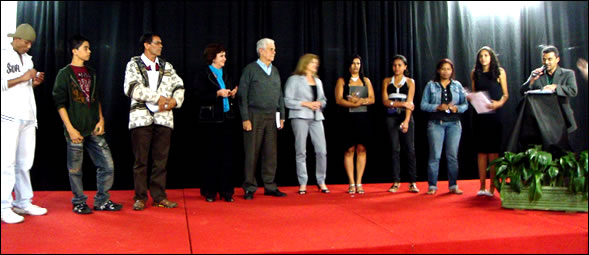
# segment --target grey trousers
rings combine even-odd
[[[256,192],[257,188],[257,183],[255,174],[258,158],[261,157],[261,174],[265,190],[275,191],[278,187],[274,181],[277,167],[277,130],[275,117],[275,113],[266,114],[264,113],[252,113],[250,110],[249,115],[252,126],[252,131],[243,131],[245,160],[244,165],[245,178],[243,184],[244,191]]]
[[[326,142],[323,124],[321,120],[305,119],[291,119],[291,123],[295,138],[296,162],[296,168],[299,185],[306,185],[308,180],[306,161],[306,155],[307,137],[310,133],[312,143],[314,147],[316,158],[316,174],[317,184],[325,184],[327,164],[327,157]]]

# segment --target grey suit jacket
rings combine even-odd
[[[286,83],[284,97],[285,105],[289,110],[289,118],[299,118],[306,119],[323,120],[324,116],[321,110],[327,105],[327,100],[324,93],[321,80],[315,77],[314,79],[317,87],[317,101],[321,102],[321,109],[314,114],[312,110],[301,105],[301,102],[310,102],[314,101],[312,88],[309,85],[304,75],[291,75]]]
[[[575,122],[574,113],[569,103],[569,97],[575,97],[577,94],[577,86],[574,72],[569,69],[558,67],[557,68],[553,75],[553,84],[559,85],[556,88],[556,93],[558,97],[558,100],[565,115],[565,118],[567,122],[567,131],[570,133],[577,129],[576,120]],[[523,95],[525,91],[536,89],[541,89],[547,85],[547,79],[544,75],[529,86],[531,76],[525,83],[521,85],[520,89],[520,93]]]

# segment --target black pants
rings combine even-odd
[[[239,136],[235,134],[240,128],[234,120],[227,120],[222,123],[209,123],[200,125],[200,140],[194,144],[203,144],[206,148],[202,156],[201,163],[198,170],[201,177],[201,187],[200,194],[208,198],[215,198],[217,193],[222,197],[231,197],[234,193],[234,186],[233,179],[234,173],[233,169],[235,158],[234,147],[232,146]]]
[[[409,124],[408,132],[404,133],[398,128],[405,119],[405,115],[403,114],[397,116],[387,116],[386,119],[390,141],[392,146],[392,154],[393,176],[393,182],[400,182],[400,151],[402,146],[407,159],[407,166],[409,174],[409,182],[416,182],[416,160],[414,144],[414,121],[412,115]]]
[[[252,131],[243,131],[245,160],[244,167],[245,179],[243,185],[244,191],[250,191],[255,192],[257,188],[257,183],[255,175],[255,171],[258,159],[261,157],[261,173],[264,184],[265,190],[276,190],[278,185],[274,182],[277,165],[277,130],[275,117],[275,113],[252,113],[250,110],[249,115],[252,126]]]
[[[135,128],[131,130],[131,136],[133,151],[135,157],[135,161],[133,169],[134,173],[134,179],[135,193],[134,200],[147,200],[147,190],[148,186],[147,171],[149,153],[151,153],[152,159],[152,170],[149,182],[150,193],[153,200],[157,202],[167,198],[165,191],[166,179],[166,168],[171,138],[172,128],[153,124],[149,126]]]

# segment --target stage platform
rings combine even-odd
[[[397,194],[388,193],[389,183],[363,184],[367,194],[347,194],[347,185],[329,185],[331,194],[320,193],[316,186],[309,186],[307,195],[297,195],[298,186],[279,188],[289,196],[282,198],[264,196],[261,187],[252,201],[243,200],[243,190],[236,187],[235,202],[231,203],[218,200],[212,203],[206,202],[197,189],[168,190],[168,198],[179,203],[178,208],[171,209],[148,207],[143,211],[132,211],[133,191],[111,191],[111,199],[124,205],[121,212],[95,212],[89,215],[79,215],[71,212],[71,191],[35,191],[35,203],[48,209],[49,213],[44,216],[26,216],[22,224],[1,224],[1,253],[242,253],[577,253],[588,254],[588,213],[576,213],[503,209],[497,192],[494,197],[476,196],[479,180],[461,180],[457,183],[465,193],[461,195],[448,194],[447,181],[439,182],[436,196],[426,195],[427,182],[418,183],[420,194],[408,193],[408,183],[404,183]],[[92,205],[95,191],[88,191],[88,205]]]

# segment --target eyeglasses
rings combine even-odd
[[[162,45],[162,42],[160,41],[152,41],[151,44],[158,45]]]

